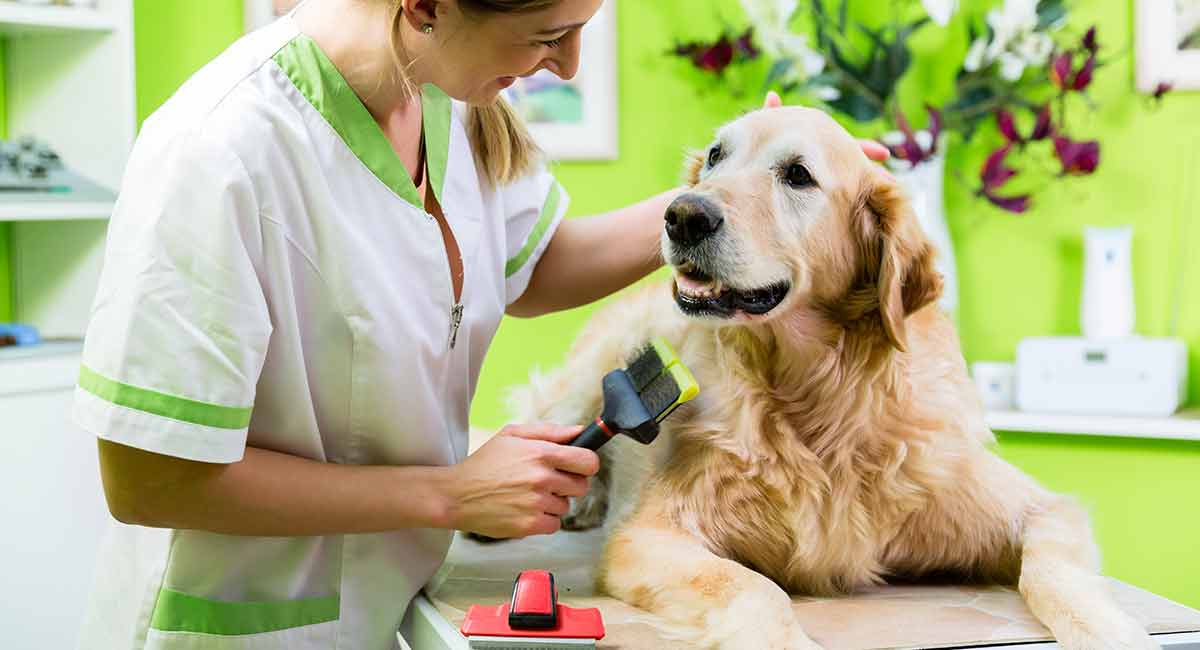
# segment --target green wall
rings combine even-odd
[[[967,191],[949,177],[947,198],[957,249],[962,289],[961,327],[967,359],[1012,359],[1015,344],[1022,336],[1076,333],[1081,260],[1078,233],[1083,223],[1134,223],[1139,332],[1164,335],[1170,301],[1168,275],[1175,272],[1176,219],[1181,208],[1180,177],[1200,178],[1200,170],[1184,168],[1186,152],[1199,147],[1200,92],[1169,97],[1160,111],[1149,111],[1143,98],[1132,93],[1132,52],[1127,52],[1100,75],[1096,89],[1103,108],[1087,118],[1106,146],[1099,175],[1041,195],[1037,209],[1021,218],[1004,215],[970,199]],[[1187,604],[1200,608],[1200,516],[1200,444],[1175,442],[1000,433],[1000,453],[1054,489],[1078,495],[1092,510],[1108,573]],[[713,0],[660,0],[619,4],[621,155],[619,162],[561,164],[556,171],[573,197],[572,214],[582,215],[619,207],[676,184],[684,149],[705,145],[715,127],[759,103],[757,95],[736,99],[716,90],[702,94],[661,56],[674,37],[710,37],[719,13],[738,21],[736,3]],[[139,0],[135,3],[139,119],[149,114],[191,73],[241,33],[241,1],[225,0],[192,3]],[[496,426],[504,422],[503,387],[522,381],[532,367],[556,365],[591,310],[584,309],[530,321],[506,319],[486,364],[472,415],[477,425]],[[1132,3],[1127,0],[1099,0],[1077,11],[1076,25],[1095,18],[1107,43],[1119,49],[1132,43]],[[1200,306],[1189,298],[1184,305],[1181,330],[1193,349],[1191,398],[1200,403]],[[949,166],[973,180],[983,152],[955,150]],[[8,308],[6,229],[0,225],[0,320]],[[947,40],[931,30],[914,45],[921,51],[937,51]],[[920,68],[914,81],[935,77],[936,70]],[[923,90],[914,83],[905,90],[915,99]],[[1200,231],[1193,228],[1187,244],[1196,244]],[[959,56],[953,48],[941,60]],[[1200,272],[1195,262],[1186,271]]]
[[[1099,33],[1115,61],[1099,73],[1094,92],[1102,107],[1095,114],[1079,113],[1075,122],[1101,138],[1104,147],[1102,164],[1096,177],[1060,184],[1037,197],[1036,209],[1023,216],[1009,216],[973,199],[958,175],[973,185],[986,149],[951,151],[946,198],[960,268],[961,331],[967,360],[1013,360],[1016,342],[1028,335],[1077,334],[1081,272],[1080,232],[1083,224],[1135,224],[1134,258],[1139,332],[1150,336],[1167,334],[1171,275],[1199,252],[1200,222],[1187,239],[1192,254],[1178,258],[1176,221],[1184,208],[1181,183],[1200,181],[1200,169],[1185,167],[1190,151],[1200,150],[1200,93],[1170,95],[1159,110],[1151,110],[1144,98],[1133,93],[1132,4],[1129,0],[1077,1],[1073,25],[1099,24]],[[1001,433],[999,452],[1052,489],[1077,495],[1091,510],[1107,573],[1198,608],[1200,601],[1200,443]],[[704,94],[661,54],[676,37],[709,37],[716,32],[718,14],[741,23],[736,3],[707,0],[659,0],[652,3],[624,2],[619,5],[621,158],[613,163],[561,163],[556,171],[572,197],[573,216],[616,208],[676,184],[684,149],[705,145],[716,127],[760,102],[758,95],[736,99],[712,89]],[[583,309],[531,321],[506,319],[487,360],[472,413],[474,424],[492,427],[505,423],[504,387],[523,381],[532,367],[555,365],[592,310]],[[960,60],[966,46],[953,42],[964,26],[956,20],[949,34],[927,29],[912,45],[917,52],[939,53],[904,86],[905,104],[919,106],[927,96],[936,101],[948,92],[944,66]],[[1191,298],[1185,292],[1179,332],[1192,348],[1190,397],[1200,404],[1200,301]],[[1200,263],[1192,262],[1182,273],[1200,275]]]

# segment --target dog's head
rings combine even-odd
[[[711,147],[691,157],[687,190],[668,208],[663,239],[664,258],[675,268],[675,298],[683,312],[697,318],[757,322],[785,319],[799,310],[819,310],[838,321],[878,318],[888,339],[898,350],[906,347],[905,317],[939,297],[942,278],[933,270],[934,252],[896,181],[866,158],[856,140],[823,111],[791,107],[759,110],[723,127]]]

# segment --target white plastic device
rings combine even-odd
[[[1091,414],[1164,417],[1174,414],[1185,400],[1187,384],[1187,351],[1185,343],[1178,339],[1133,337],[1101,340],[1072,337],[1038,337],[1021,340],[1017,350],[1017,406],[1021,411],[1087,415]]]

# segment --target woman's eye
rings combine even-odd
[[[712,146],[709,152],[707,160],[707,166],[710,168],[714,166],[720,161],[723,156],[723,151],[720,144]]]
[[[560,46],[562,42],[564,37],[560,37],[555,39],[546,41],[541,41],[541,44],[547,47],[556,48]]]
[[[792,163],[786,170],[784,176],[784,180],[791,186],[795,188],[801,188],[815,185],[815,182],[808,170],[802,164],[796,163]]]

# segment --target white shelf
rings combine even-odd
[[[95,9],[76,7],[50,6],[40,6],[16,3],[8,1],[0,1],[0,33],[12,35],[46,33],[77,32],[109,32],[117,28],[113,17]]]
[[[1169,417],[1140,417],[1056,414],[1013,411],[988,411],[985,417],[990,428],[997,431],[1050,433],[1189,440],[1200,440],[1200,410],[1188,410]]]
[[[112,201],[89,202],[85,201],[58,201],[56,202],[0,202],[0,222],[17,221],[70,220],[105,220],[110,217],[114,206]]]
[[[81,341],[48,341],[36,345],[0,347],[0,397],[25,394],[48,390],[60,390],[72,387],[78,378],[82,345]]]

